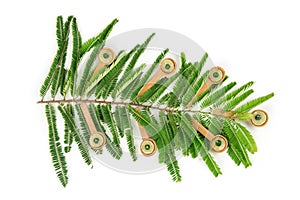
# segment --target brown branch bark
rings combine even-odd
[[[142,108],[149,108],[167,112],[177,112],[181,111],[188,112],[197,112],[211,114],[210,112],[205,112],[197,110],[186,109],[168,108],[164,108],[152,105],[148,105],[131,102],[112,101],[97,100],[79,99],[78,100],[74,99],[63,99],[59,100],[41,100],[36,103],[41,104],[46,104],[59,103],[57,104],[64,103],[94,103],[98,104],[115,105],[125,105],[123,106],[129,105]]]

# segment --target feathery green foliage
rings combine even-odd
[[[150,117],[146,115],[146,114],[136,110],[135,108],[129,105],[127,107],[128,110],[136,121],[142,125],[147,131],[150,135],[151,136],[156,135],[159,131],[160,130],[159,126],[152,121]]]
[[[180,170],[179,168],[178,161],[176,160],[173,161],[168,163],[167,165],[167,169],[170,173],[172,177],[172,180],[176,182],[180,182],[181,180]]]
[[[49,143],[52,160],[57,176],[64,187],[66,186],[68,182],[67,169],[67,165],[65,157],[62,148],[61,144],[59,140],[58,131],[56,125],[56,118],[55,109],[53,105],[49,105],[47,104],[45,110],[46,108],[46,113],[47,119],[49,126]]]
[[[182,104],[185,106],[187,106],[187,105],[192,99],[196,94],[197,92],[201,87],[203,83],[206,79],[209,72],[210,71],[206,71],[206,72],[201,75],[203,76],[198,77],[198,78],[194,83],[194,84],[190,86],[185,94],[185,95],[182,100]]]
[[[163,77],[148,90],[140,97],[137,100],[137,101],[143,103],[141,102],[145,102],[149,100],[149,98],[153,97],[154,96],[158,96],[156,95],[155,95],[162,86],[165,85],[165,84],[168,79],[169,78]]]
[[[241,159],[238,152],[235,147],[229,146],[227,152],[227,153],[235,163],[238,167],[241,163]]]
[[[85,92],[87,95],[91,93],[96,86],[97,86],[96,92],[98,95],[106,82],[107,81],[111,81],[115,76],[115,72],[116,74],[119,70],[120,71],[127,61],[129,59],[130,55],[123,52],[123,53],[119,55],[119,56],[109,68],[105,68],[101,69],[98,73],[96,73],[94,77],[91,78],[87,84],[87,86]],[[101,85],[99,84],[102,83]]]
[[[84,116],[83,111],[81,109],[80,104],[76,104],[75,106],[77,113],[78,119],[79,117],[80,127],[81,133],[86,141],[88,143],[91,133],[86,120]]]
[[[130,116],[127,110],[124,106],[117,106],[115,109],[115,118],[119,129],[120,135],[125,135],[126,137],[128,148],[128,149],[133,160],[134,161],[138,160],[137,159],[137,154],[135,144],[134,145],[133,129],[130,118]]]
[[[92,165],[92,161],[88,148],[88,144],[85,139],[81,136],[81,134],[78,129],[72,116],[65,108],[60,105],[57,107],[61,114],[64,119],[66,124],[68,124],[69,127],[74,134],[74,137],[75,141],[77,144],[82,157],[87,165]]]
[[[228,111],[232,110],[233,109],[240,103],[244,100],[255,91],[251,89],[247,91],[237,97],[233,99],[232,99],[225,104],[223,108],[223,110]]]
[[[174,136],[172,132],[173,131],[168,117],[167,117],[166,113],[160,112],[160,121],[162,126],[162,130],[166,130],[161,133],[165,134],[165,135],[160,137],[164,139],[164,142],[165,145],[160,148],[159,147],[160,157],[160,161],[164,160],[164,162],[167,166],[167,168],[169,172],[172,177],[172,180],[176,182],[180,182],[181,180],[180,170],[179,167],[178,162],[175,155],[173,140],[174,140]],[[163,157],[165,158],[161,158],[161,154]],[[159,141],[156,142],[159,144]]]
[[[232,123],[235,123],[236,133],[237,137],[241,140],[243,144],[248,151],[253,154],[256,152],[257,152],[257,147],[254,139],[248,130],[244,126],[239,123],[232,121]]]
[[[63,67],[62,76],[60,87],[60,93],[64,98],[66,95],[67,90],[65,90],[65,88],[67,84],[67,78],[69,70],[64,68]]]
[[[82,75],[80,81],[77,91],[77,95],[80,96],[82,96],[87,82],[91,71],[91,69],[97,57],[100,50],[103,46],[103,43],[100,43],[100,44],[94,47],[86,63],[85,64],[84,70]]]
[[[80,55],[81,57],[91,49],[99,44],[103,43],[106,39],[112,30],[114,26],[118,21],[118,19],[114,19],[103,31],[96,36],[89,39],[85,42],[83,43],[81,48],[80,51]]]
[[[71,147],[73,142],[73,136],[74,138],[73,134],[74,134],[65,121],[64,124],[64,128],[65,126],[64,131],[65,135],[64,136],[64,143],[66,146],[64,148],[65,153],[67,153],[71,151]],[[67,104],[69,105],[66,105],[66,109],[70,114],[73,118],[74,116],[74,109],[72,105],[71,104]]]
[[[106,123],[109,128],[109,129],[113,136],[113,142],[118,146],[120,146],[120,137],[119,139],[120,134],[118,129],[114,118],[112,114],[111,107],[110,105],[101,105],[100,108],[101,113],[103,117],[103,122]]]
[[[132,70],[132,72],[126,77],[122,80],[122,78],[118,84],[119,85],[115,87],[112,92],[112,95],[111,95],[113,99],[114,99],[119,96],[122,91],[131,83],[135,80],[135,79],[141,72],[146,66],[146,64],[142,64],[141,66],[134,70]]]
[[[82,43],[81,36],[79,32],[76,20],[76,18],[74,18],[72,22],[72,30],[73,42],[72,59],[70,68],[69,73],[70,75],[68,79],[70,87],[71,95],[74,96],[75,94],[75,83],[77,76],[77,70],[81,57],[80,52]]]
[[[133,99],[135,99],[137,95],[137,93],[135,93],[136,88],[137,89],[142,77],[143,73],[141,72],[129,85],[125,88],[121,94],[121,100],[124,100],[129,98],[130,96],[130,100],[133,101]]]
[[[111,81],[118,77],[120,74],[123,68],[133,52],[134,52],[134,48],[133,50],[120,59],[119,62],[116,63],[114,68],[107,73],[108,74],[104,77],[102,79],[97,86],[95,92],[95,96],[98,97],[103,87]]]
[[[121,158],[122,154],[122,150],[118,145],[111,141],[111,138],[107,135],[105,130],[103,126],[101,125],[100,120],[97,116],[96,112],[96,108],[95,105],[91,104],[89,104],[88,109],[89,107],[89,111],[94,123],[97,130],[98,131],[104,133],[106,137],[106,144],[105,146],[107,150],[114,158],[119,160]]]
[[[253,108],[261,104],[274,96],[274,93],[269,93],[271,94],[254,99],[241,106],[234,110],[235,113],[238,113],[247,112]]]
[[[117,85],[117,83],[119,76],[122,72],[122,70],[120,70],[116,73],[115,73],[113,78],[108,82],[103,87],[97,97],[98,98],[100,98],[100,96],[104,99],[108,98],[110,95],[112,91]],[[123,53],[125,51],[120,51],[117,57]]]
[[[144,43],[137,48],[137,50],[133,56],[130,62],[125,70],[123,75],[121,79],[119,80],[122,80],[128,76],[130,72],[134,67],[137,61],[142,54],[145,50],[148,45],[153,37],[154,37],[155,33],[152,33],[145,41]]]
[[[68,43],[69,39],[70,26],[71,20],[73,20],[72,23],[74,23],[74,20],[77,20],[71,16],[70,16],[65,24],[63,38],[61,45],[63,54],[61,60],[58,64],[58,68],[56,69],[56,73],[54,74],[53,81],[51,89],[51,95],[53,99],[57,93],[59,89],[64,87],[64,81],[65,77],[64,68],[66,60],[67,50]]]
[[[55,56],[50,68],[50,69],[40,89],[40,95],[43,99],[53,82],[55,86],[52,86],[52,97],[55,96],[56,92],[57,92],[57,88],[59,88],[60,79],[61,75],[60,76],[58,72],[56,72],[57,68],[63,68],[66,60],[68,41],[69,29],[70,23],[73,18],[74,17],[70,16],[65,24],[65,28],[62,28],[62,18],[60,15],[57,19],[57,33],[58,49]]]
[[[81,35],[75,18],[71,16],[64,22],[62,16],[58,16],[56,23],[56,40],[58,48],[47,75],[40,89],[41,103],[46,103],[46,115],[49,128],[49,138],[50,152],[55,171],[62,185],[66,186],[68,182],[66,157],[64,153],[70,152],[74,140],[85,163],[92,166],[91,150],[98,156],[106,153],[103,149],[95,150],[90,147],[90,138],[92,134],[89,125],[94,124],[97,131],[104,134],[106,140],[105,147],[108,153],[115,159],[120,160],[123,154],[121,139],[126,138],[129,153],[134,162],[140,157],[135,142],[134,133],[137,129],[137,125],[144,127],[149,137],[155,141],[158,154],[158,162],[166,165],[173,181],[178,182],[182,179],[176,155],[180,153],[185,156],[202,159],[216,178],[222,172],[210,151],[214,136],[222,134],[228,141],[227,154],[238,166],[242,163],[246,168],[252,165],[247,152],[254,154],[257,150],[257,145],[251,133],[239,120],[249,120],[253,118],[252,109],[273,97],[274,93],[248,101],[249,96],[255,91],[250,88],[254,82],[249,82],[234,90],[237,82],[232,82],[224,86],[224,82],[229,78],[226,74],[222,83],[214,84],[201,93],[197,94],[207,81],[210,70],[202,71],[208,58],[208,54],[204,53],[199,61],[190,62],[185,54],[181,53],[175,72],[163,77],[141,95],[138,95],[141,90],[159,69],[163,59],[168,57],[169,48],[164,50],[148,66],[139,61],[146,50],[155,33],[150,35],[142,44],[138,44],[130,51],[124,50],[117,52],[117,56],[111,64],[107,65],[94,75],[95,67],[100,62],[97,56],[104,47],[106,39],[118,20],[114,19],[102,32],[82,43]],[[61,145],[56,122],[55,103],[59,103],[57,107],[64,122],[64,146]],[[86,119],[81,108],[81,104],[87,104],[91,119]],[[71,46],[72,56],[67,55],[69,46]],[[65,68],[66,60],[70,60],[69,68]],[[203,129],[207,129],[209,137],[203,134]],[[196,121],[203,126],[195,125]],[[47,96],[51,100],[44,100]],[[239,106],[244,101],[243,105]]]
[[[196,141],[192,143],[194,143],[196,148],[195,150],[198,151],[202,158],[205,162],[208,167],[211,171],[216,177],[222,173],[220,170],[220,169],[215,161],[206,148],[203,142],[200,137],[199,137],[197,132],[193,127],[191,121],[191,117],[187,114],[183,114],[185,115],[181,115],[181,124],[183,128],[186,132],[191,141]]]
[[[171,95],[168,101],[168,106],[172,105],[176,100],[174,99],[176,99],[181,96],[181,95],[184,91],[184,86],[188,84],[188,77],[190,74],[193,68],[193,65],[184,63],[181,64],[181,69],[180,67],[179,72],[181,76],[179,76],[175,84],[172,93],[175,95]]]
[[[181,74],[177,73],[168,79],[166,79],[166,81],[162,84],[158,88],[148,99],[148,101],[152,103],[156,102],[159,98],[166,90],[177,78],[177,77]]]
[[[202,100],[201,107],[204,108],[214,103],[215,101],[226,93],[236,85],[236,82],[232,82],[227,85],[219,89],[210,95],[206,98]]]
[[[233,120],[227,119],[224,122],[224,128],[223,128],[225,135],[226,135],[229,142],[230,147],[234,150],[237,156],[241,161],[246,168],[252,165],[245,147],[236,132],[236,127],[232,121]]]
[[[182,91],[186,91],[195,84],[195,82],[199,76],[204,65],[208,57],[208,54],[206,53],[205,52],[201,59],[199,63],[197,62],[193,63],[189,69],[185,70],[184,76],[187,82],[182,88]],[[181,99],[186,94],[183,92],[181,92],[179,98]],[[185,74],[186,73],[188,74]]]
[[[61,48],[63,44],[64,38],[64,27],[63,18],[62,16],[58,16],[57,18],[56,27],[56,34],[57,44],[59,48]]]
[[[218,101],[214,103],[215,107],[219,107],[221,105],[226,103],[231,100],[232,100],[238,95],[242,92],[243,92],[252,86],[254,83],[255,82],[251,81],[247,83],[235,90],[227,94],[223,97],[218,100]]]
[[[225,76],[225,77],[221,83],[217,84],[213,84],[213,85],[209,87],[209,89],[204,92],[197,97],[193,104],[193,106],[197,105],[198,103],[202,101],[206,98],[208,97],[220,87],[221,87],[223,83],[227,80],[228,76]],[[218,97],[218,98],[222,98],[225,94],[220,91],[221,94],[223,94]]]
[[[168,47],[167,49],[166,49],[159,54],[156,59],[151,66],[147,71],[146,73],[140,81],[137,87],[133,92],[131,96],[131,99],[135,99],[135,98],[139,92],[140,90],[149,78],[155,69],[159,64],[165,56],[169,51]]]

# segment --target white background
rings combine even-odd
[[[11,0],[0,2],[0,45],[1,59],[0,84],[1,98],[0,179],[0,199],[102,199],[106,198],[119,199],[235,199],[296,199],[298,195],[299,181],[299,103],[297,96],[299,92],[300,14],[300,6],[294,1],[213,1],[169,1],[165,0],[137,1],[99,1],[52,0],[35,1],[31,0],[21,1]],[[206,50],[215,63],[224,67],[232,80],[237,80],[240,84],[250,80],[255,80],[256,97],[274,91],[276,97],[260,107],[269,111],[270,123],[264,128],[251,129],[259,147],[258,153],[251,157],[254,165],[247,169],[236,167],[226,154],[216,156],[224,175],[215,179],[200,160],[181,159],[180,164],[183,181],[177,184],[172,182],[166,170],[146,175],[131,175],[119,173],[98,164],[92,170],[84,165],[76,150],[68,156],[70,183],[64,190],[55,176],[48,150],[47,127],[43,106],[37,104],[39,88],[47,72],[55,51],[55,19],[58,14],[66,17],[73,13],[78,19],[81,32],[84,39],[93,36],[115,17],[121,19],[111,35],[139,28],[165,28],[179,32],[194,40]]]

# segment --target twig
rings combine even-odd
[[[198,113],[213,114],[209,112],[205,112],[198,110],[184,109],[166,108],[162,108],[157,106],[141,104],[136,103],[132,102],[111,101],[99,100],[80,99],[76,100],[77,99],[65,99],[57,100],[53,99],[55,100],[41,100],[36,103],[40,104],[44,104],[59,103],[57,104],[64,103],[94,103],[110,105],[125,105],[123,106],[129,105],[137,107],[145,108],[149,108],[167,112],[189,112]]]

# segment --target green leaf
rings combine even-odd
[[[223,97],[221,98],[216,102],[214,104],[215,107],[218,107],[223,104],[226,103],[231,100],[237,96],[242,92],[243,92],[252,86],[254,83],[255,82],[251,81],[247,83],[235,90],[227,94]]]
[[[115,109],[115,115],[116,123],[119,129],[119,131],[121,136],[125,134],[127,142],[128,148],[128,149],[133,160],[134,161],[138,160],[137,159],[136,148],[134,142],[133,132],[133,128],[131,124],[131,121],[130,116],[128,112],[124,106],[116,106]]]
[[[88,94],[92,92],[92,91],[97,85],[98,91],[99,94],[100,92],[100,91],[106,81],[109,80],[113,79],[115,73],[122,69],[122,68],[125,64],[130,56],[130,55],[123,52],[109,68],[104,68],[101,70],[91,78],[87,84],[86,90],[85,93],[89,96]],[[102,82],[101,87],[99,85],[100,81]]]
[[[172,92],[171,91],[170,96],[167,102],[167,106],[171,108],[175,108],[179,107],[180,103],[178,99],[177,98],[176,94]]]
[[[180,170],[176,158],[174,148],[174,142],[173,144],[174,135],[172,132],[172,127],[170,123],[169,118],[164,112],[160,112],[159,114],[160,118],[160,122],[162,126],[161,131],[158,133],[159,137],[156,141],[158,147],[159,153],[159,161],[165,163],[169,172],[172,177],[172,180],[176,182],[180,182],[181,180]]]
[[[134,51],[134,48],[133,50],[123,57],[121,58],[119,62],[115,61],[117,62],[115,67],[110,71],[107,74],[96,87],[95,96],[98,98],[104,86],[108,84],[120,75],[127,61],[130,57]]]
[[[77,113],[79,119],[80,127],[81,132],[83,136],[86,141],[87,145],[90,146],[89,144],[89,140],[91,133],[89,128],[82,111],[80,105],[81,104],[77,104],[75,105]],[[97,154],[102,154],[102,149],[94,150],[96,149],[90,149],[93,151]]]
[[[64,27],[63,40],[61,44],[62,50],[64,53],[60,63],[59,64],[54,75],[51,90],[51,95],[53,99],[57,93],[59,89],[64,87],[65,71],[64,66],[65,66],[67,51],[68,44],[69,38],[70,26],[71,20],[75,19],[72,17],[74,16],[69,16],[67,21],[65,22]]]
[[[203,99],[200,107],[203,108],[204,108],[211,105],[212,104],[217,100],[224,95],[231,89],[236,85],[236,82],[232,82],[227,85],[219,89],[210,95]]]
[[[161,133],[157,133],[155,139],[156,144],[158,151],[158,162],[162,164],[163,163],[168,163],[168,156],[166,150],[166,149],[163,144],[163,140],[162,139],[158,139],[162,137]]]
[[[57,18],[56,29],[57,43],[59,48],[61,48],[63,44],[64,40],[64,27],[63,18],[62,16],[58,16]]]
[[[234,98],[226,103],[223,109],[223,110],[227,111],[231,111],[233,109],[240,103],[244,100],[250,95],[254,92],[252,89],[249,90],[240,95],[235,98]]]
[[[186,107],[190,101],[191,101],[203,84],[207,77],[209,73],[209,71],[207,71],[203,74],[197,79],[193,85],[189,87],[187,91],[183,97],[182,103],[184,107]]]
[[[123,139],[124,135],[125,130],[124,132],[123,122],[122,124],[123,117],[121,111],[120,112],[121,107],[124,107],[122,106],[116,106],[115,109],[114,116],[116,123],[118,129],[121,137],[122,137]]]
[[[111,133],[113,137],[113,141],[119,148],[120,144],[120,140],[119,138],[120,134],[117,128],[117,126],[114,118],[112,114],[111,107],[110,105],[100,105],[100,110],[103,117],[103,120],[107,125],[108,126]]]
[[[186,62],[187,64],[186,56],[184,52],[181,52],[180,54],[181,64],[181,69],[180,67],[179,71],[182,72],[185,70]]]
[[[67,82],[68,71],[70,70],[68,70],[64,68],[63,68],[61,84],[60,85],[60,93],[64,98],[66,95],[66,91],[64,89],[68,83]]]
[[[180,74],[176,81],[172,93],[175,95],[170,96],[169,100],[168,101],[168,106],[169,106],[175,102],[181,95],[184,91],[183,92],[185,85],[189,84],[188,83],[188,78],[190,75],[193,69],[193,66],[190,64],[185,64],[182,60],[181,67],[178,73]]]
[[[64,128],[65,126],[64,131],[65,135],[64,136],[64,142],[65,146],[64,149],[65,153],[66,153],[70,152],[73,141],[73,136],[74,138],[73,134],[74,134],[65,121],[64,123]],[[74,109],[72,105],[67,103],[66,108],[72,117],[74,118]]]
[[[57,76],[55,73],[57,68],[63,68],[65,63],[67,50],[68,43],[68,39],[69,27],[66,26],[64,30],[65,33],[63,42],[60,44],[53,61],[47,76],[42,85],[40,89],[40,95],[43,99],[53,82],[55,86],[52,86],[52,98],[56,93],[59,86],[61,75],[57,74]],[[57,20],[57,27],[60,29],[60,24],[59,26],[61,20],[59,17]],[[68,24],[72,19],[72,17],[69,17],[67,22],[65,23]],[[62,30],[57,30],[57,31],[61,31]],[[55,76],[55,74],[56,75],[56,79]],[[59,70],[60,71],[63,69]]]
[[[220,82],[222,83],[212,85],[204,92],[197,97],[193,104],[194,105],[196,104],[202,100],[208,97],[220,86],[221,86],[224,81],[225,83],[226,79],[226,76],[223,81],[223,82]]]
[[[198,62],[197,62],[190,66],[192,67],[188,70],[188,76],[186,76],[187,80],[187,84],[186,84],[182,87],[182,91],[187,91],[191,86],[192,88],[195,82],[199,76],[204,65],[208,57],[208,55],[206,52],[202,57],[199,64]],[[185,92],[181,92],[179,97],[180,99],[184,97],[186,93]]]
[[[99,44],[103,43],[108,36],[112,30],[114,26],[118,21],[118,19],[114,19],[104,30],[95,37],[93,37],[89,39],[85,42],[82,45],[80,51],[80,57],[81,57],[91,49]]]
[[[143,72],[141,72],[129,85],[125,88],[121,94],[121,100],[124,100],[132,97],[134,98],[133,92],[135,91],[138,86],[140,81],[141,81],[141,78],[143,74]]]
[[[263,96],[259,98],[254,99],[243,105],[234,110],[234,113],[248,112],[248,111],[257,106],[261,104],[274,96],[274,93],[271,93],[265,96]]]
[[[83,73],[81,77],[79,85],[77,89],[77,95],[79,96],[83,96],[85,87],[86,87],[86,82],[87,84],[89,76],[91,73],[91,69],[96,60],[97,57],[100,50],[103,46],[104,45],[103,43],[99,43],[99,44],[95,46],[90,55],[85,65]]]
[[[66,161],[59,138],[56,123],[56,118],[55,109],[53,105],[51,105],[47,104],[45,107],[46,111],[46,115],[48,123],[49,133],[49,139],[50,153],[52,158],[52,162],[56,172],[57,176],[61,183],[64,187],[66,186],[68,182],[67,169],[67,165]]]
[[[106,134],[106,130],[104,126],[102,125],[103,119],[102,113],[100,113],[101,109],[100,111],[100,105],[97,106],[99,106],[99,110],[95,105],[95,104],[90,103],[88,106],[89,111],[95,126],[97,131],[102,133],[105,134]]]
[[[59,86],[59,83],[57,83],[61,80],[59,80],[61,77],[60,72],[61,74],[62,67],[57,67],[54,72],[53,77],[53,79],[51,87],[51,97],[54,99]]]
[[[170,137],[174,139],[173,140],[174,148],[177,150],[179,150],[180,147],[177,135],[178,130],[177,125],[177,120],[176,120],[177,118],[173,115],[176,115],[172,113],[168,113],[167,115],[169,122],[170,130],[169,134],[173,135]]]
[[[215,135],[219,134],[221,133],[223,128],[223,124],[219,121],[217,117],[214,117],[208,114],[204,113],[201,113],[193,115],[193,117],[209,130],[209,131]]]
[[[233,149],[237,156],[238,157],[239,157],[241,161],[246,168],[252,165],[248,155],[244,146],[243,145],[242,141],[240,139],[237,135],[236,132],[236,128],[231,121],[233,120],[229,119],[226,119],[224,122],[224,129],[223,127],[224,133],[225,133],[229,143],[229,146]],[[235,159],[234,161],[237,163]]]
[[[67,79],[71,82],[69,84],[71,95],[74,96],[75,94],[75,85],[77,77],[77,69],[80,62],[81,57],[80,53],[81,45],[81,36],[77,26],[76,18],[74,18],[72,24],[72,28],[73,44],[72,57],[71,64],[69,72],[69,79]]]
[[[233,121],[231,121],[236,130],[236,134],[239,139],[247,150],[251,153],[254,154],[256,151],[257,153],[257,146],[253,137],[248,130],[244,126],[237,122]]]
[[[140,90],[150,77],[154,70],[159,64],[165,56],[168,53],[169,49],[166,49],[160,54],[159,55],[148,70],[147,71],[139,83],[137,87],[133,92],[130,98],[133,99],[135,99],[138,94]]]
[[[201,59],[199,63],[199,67],[198,70],[199,71],[198,76],[202,70],[202,69],[204,66],[206,62],[208,57],[208,53],[206,52],[205,52]]]
[[[179,74],[180,73],[176,73],[176,74],[167,79],[161,86],[161,87],[158,88],[150,97],[148,101],[152,103],[156,102],[171,84],[178,78]]]
[[[251,113],[239,113],[237,114],[236,115],[237,119],[247,121],[245,120],[249,120],[253,118],[253,114]]]
[[[161,119],[164,114],[163,112],[160,112],[160,117],[161,123],[158,123],[158,122],[153,115],[151,115],[148,109],[142,109],[142,111],[141,113],[145,115],[150,115],[150,120],[152,120],[152,122],[158,126],[158,130],[159,130],[157,133],[152,135],[152,137],[155,141],[156,142],[159,155],[158,156],[159,163],[163,163],[167,164],[172,161],[169,160],[169,156],[174,154],[171,149],[170,146],[170,141],[168,140],[166,132],[164,127],[164,123],[162,119]]]
[[[148,101],[148,99],[152,97],[159,89],[159,88],[163,87],[163,86],[166,82],[169,79],[166,77],[164,77],[162,78],[144,93],[143,94],[143,95],[136,99],[138,100],[135,101],[142,102],[140,103]]]
[[[235,149],[230,146],[229,146],[227,150],[227,153],[236,164],[238,166],[239,166],[241,162],[241,158],[240,158],[239,154],[236,149]]]
[[[175,182],[180,182],[181,180],[180,170],[179,168],[178,161],[176,160],[172,162],[169,162],[167,165],[167,169],[170,173],[172,177],[172,180]]]
[[[150,117],[143,113],[138,111],[133,107],[129,105],[126,106],[126,107],[131,114],[134,119],[144,127],[147,131],[150,137],[151,136],[155,136],[160,131],[160,127],[152,121]]]
[[[101,93],[102,99],[107,99],[112,92],[119,84],[118,85],[118,80],[123,69],[121,70],[120,70],[115,74],[114,75],[113,79],[109,82],[101,89]],[[119,52],[119,56],[121,53],[123,52]],[[133,49],[132,52],[136,50],[134,49]],[[98,96],[100,99],[100,94]],[[138,46],[137,44],[135,48]]]
[[[113,99],[116,99],[125,88],[131,83],[135,80],[135,79],[141,72],[146,66],[146,64],[142,64],[141,66],[134,70],[132,70],[132,72],[126,77],[122,81],[122,78],[113,90],[111,95]]]
[[[101,119],[98,119],[96,112],[96,108],[94,104],[89,104],[88,108],[93,121],[96,128],[98,132],[100,132],[104,134],[106,138],[106,144],[105,146],[107,150],[114,158],[119,160],[121,158],[122,154],[122,150],[118,145],[111,141],[111,138],[107,135],[103,126],[101,125],[100,120]]]
[[[89,139],[91,134],[93,134],[90,131],[89,127],[82,110],[80,106],[80,104],[75,104],[75,106],[79,120],[80,124],[80,128],[81,132],[85,139],[87,143],[89,143]]]
[[[129,63],[126,69],[125,70],[123,75],[121,79],[119,80],[122,80],[126,78],[134,67],[137,62],[138,59],[142,54],[145,50],[148,45],[155,34],[156,33],[152,33],[144,42],[143,44],[138,47],[135,53]]]
[[[174,150],[172,142],[171,133],[171,129],[169,125],[168,119],[164,112],[159,112],[160,126],[161,124],[160,129],[159,136],[157,142],[160,146],[158,146],[159,153],[160,153],[159,157],[159,161],[168,164],[169,161],[170,163],[169,157],[170,155],[174,156]],[[159,141],[162,140],[164,141]]]
[[[200,154],[202,158],[203,159],[210,170],[214,175],[216,177],[222,173],[219,167],[212,157],[209,153],[205,145],[199,136],[197,132],[193,127],[191,122],[191,118],[187,113],[183,115],[181,115],[182,123],[180,124],[188,134],[188,135],[191,141],[192,140],[195,145],[196,149]]]
[[[107,151],[111,154],[112,157],[118,160],[120,159],[123,153],[121,147],[116,144],[112,141],[111,140],[109,137],[107,137],[106,144],[105,146]]]
[[[162,125],[163,123],[165,135],[166,137],[165,144],[169,146],[168,147],[171,152],[174,152],[174,146],[173,142],[175,135],[175,131],[177,131],[176,125],[174,121],[173,121],[169,119],[173,117],[170,115],[174,115],[171,113],[166,113],[161,111],[159,114],[160,114],[160,119]],[[172,125],[170,124],[173,123]]]
[[[65,121],[68,125],[71,130],[74,134],[74,138],[82,157],[87,165],[91,165],[92,164],[92,160],[90,155],[87,141],[82,137],[75,123],[74,119],[70,113],[64,108],[60,105],[59,104],[58,109],[60,112]]]
[[[119,70],[118,72],[114,74],[114,76],[111,81],[110,81],[106,84],[105,84],[101,90],[101,94],[97,95],[99,96],[96,98],[100,98],[100,95],[102,96],[102,97],[104,100],[108,98],[112,91],[118,84],[117,85],[118,79],[119,77],[122,72],[122,70]],[[122,53],[122,52],[123,51],[119,52],[119,55],[123,54]]]
[[[158,105],[162,105],[166,103],[168,103],[166,102],[170,99],[171,93],[167,93],[161,97],[158,101],[157,103]]]

